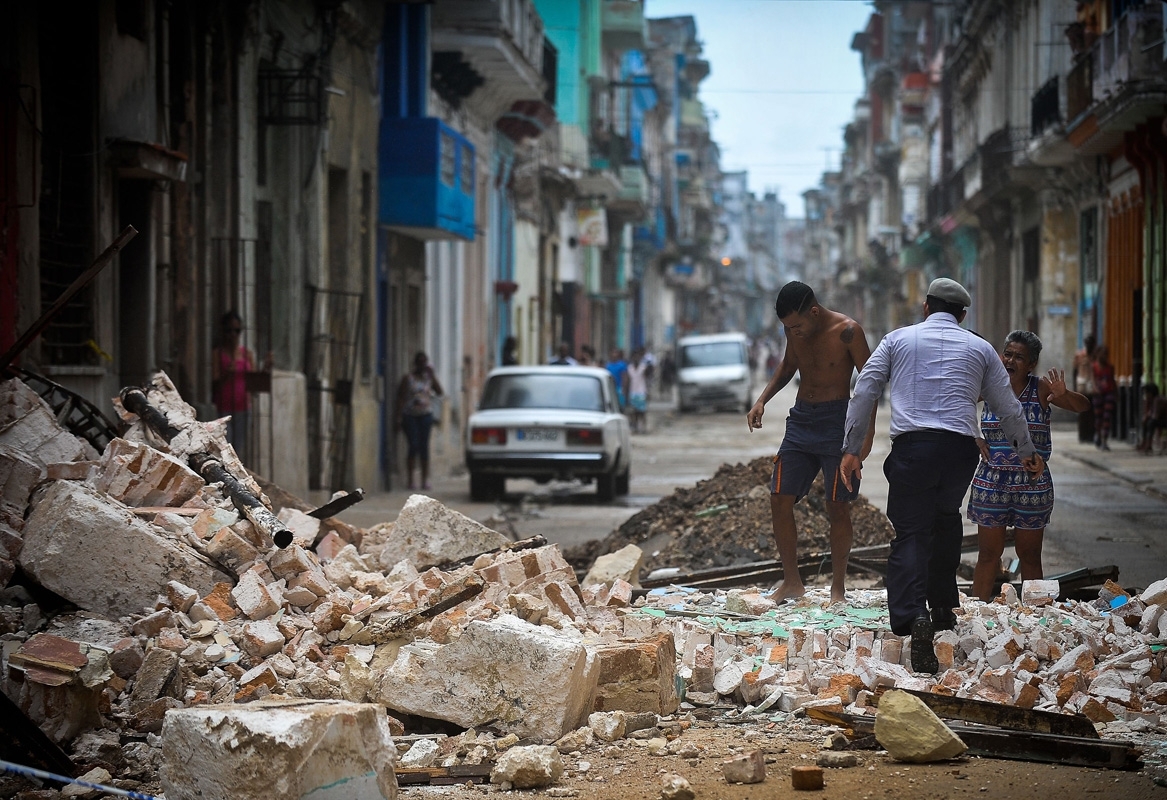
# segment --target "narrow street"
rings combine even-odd
[[[509,481],[503,504],[470,502],[466,475],[438,476],[429,495],[473,518],[485,522],[505,516],[519,538],[541,535],[565,548],[607,535],[633,514],[675,490],[711,476],[721,464],[744,462],[775,452],[784,433],[785,411],[794,401],[797,390],[792,383],[769,403],[762,430],[748,432],[742,413],[710,412],[679,414],[671,403],[657,400],[650,408],[650,433],[633,437],[634,457],[630,495],[605,505],[596,500],[593,486],[556,482],[542,486],[530,481]],[[1118,565],[1123,585],[1143,587],[1160,578],[1167,563],[1167,540],[1155,533],[1167,529],[1167,457],[1142,456],[1123,443],[1106,453],[1078,443],[1072,423],[1054,425],[1054,455],[1051,461],[1057,499],[1053,519],[1046,533],[1043,562],[1047,576],[1084,567]],[[887,486],[881,467],[889,448],[889,406],[883,405],[877,417],[877,438],[864,472],[862,493],[879,509],[885,509]],[[375,493],[342,515],[345,520],[364,528],[395,518],[409,491]],[[976,530],[966,521],[966,534]]]

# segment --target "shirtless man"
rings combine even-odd
[[[845,577],[853,533],[849,507],[858,494],[858,483],[849,491],[841,482],[838,471],[853,369],[861,371],[871,352],[863,331],[853,319],[819,305],[811,288],[796,280],[785,285],[778,294],[774,308],[788,335],[785,353],[761,395],[747,414],[748,429],[761,428],[766,403],[799,372],[800,383],[795,405],[790,410],[784,439],[775,459],[771,487],[772,522],[784,579],[770,596],[776,601],[805,594],[805,588],[797,569],[797,543],[793,505],[808,493],[815,477],[821,471],[824,475],[833,569],[831,602],[845,601]],[[871,425],[861,453],[865,456],[871,449],[875,427]]]

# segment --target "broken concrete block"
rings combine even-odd
[[[791,768],[791,781],[793,790],[822,790],[824,785],[822,768],[817,766],[796,766]]]
[[[285,644],[285,639],[275,624],[268,619],[244,624],[239,644],[240,648],[254,659],[262,659],[279,652]]]
[[[162,629],[175,626],[175,616],[173,611],[169,609],[163,609],[138,620],[132,627],[133,633],[150,638],[157,636]]]
[[[922,700],[906,692],[891,690],[882,695],[876,717],[875,734],[877,740],[895,760],[923,763],[954,758],[965,752],[967,747]]]
[[[667,774],[662,777],[661,800],[693,800],[696,796],[688,780],[679,775],[673,774]]]
[[[1060,593],[1060,583],[1056,580],[1028,580],[1023,582],[1022,587],[1021,600],[1023,604],[1030,605],[1045,600],[1052,600],[1056,601]]]
[[[5,409],[0,420],[0,448],[18,452],[45,465],[60,462],[71,462],[96,458],[96,452],[89,444],[61,427],[47,403],[19,379],[14,378],[4,382],[0,391],[0,408]]]
[[[382,669],[375,697],[384,705],[399,712],[446,720],[466,728],[489,724],[522,737],[529,736],[552,742],[580,725],[590,710],[599,670],[579,638],[528,623],[508,614],[489,621],[470,621],[462,635],[447,645],[429,645],[420,641],[401,648],[394,663]]]
[[[180,506],[195,496],[205,484],[204,480],[186,465],[174,457],[146,445],[115,438],[109,444],[100,458],[93,482],[94,487],[130,507],[162,506],[167,507]]]
[[[90,800],[102,796],[101,790],[91,788],[80,783],[65,785],[60,791],[60,798],[78,798],[82,800]],[[101,767],[96,767],[80,775],[77,780],[85,783],[94,784],[109,785],[112,777],[109,771]]]
[[[406,753],[401,757],[400,766],[406,768],[428,767],[434,764],[440,751],[440,747],[437,742],[431,739],[420,739],[414,743]]]
[[[673,636],[668,633],[661,633],[642,641],[620,642],[598,646],[594,650],[598,665],[598,677],[593,708],[597,711],[647,712],[662,715],[674,714],[679,704],[676,689],[676,657]]]
[[[177,581],[169,581],[166,586],[166,593],[169,601],[174,609],[183,613],[189,612],[194,603],[198,601],[199,595],[198,591]]]
[[[130,710],[135,711],[165,695],[176,698],[182,697],[181,676],[177,673],[181,658],[175,653],[160,647],[154,647],[147,652],[144,660],[134,679],[134,686],[130,699]]]
[[[305,549],[293,544],[286,548],[273,550],[268,556],[268,565],[275,577],[289,579],[301,573],[318,568],[318,562]]]
[[[605,742],[613,742],[625,736],[627,722],[625,713],[621,711],[614,711],[610,712],[598,712],[590,714],[588,718],[588,725],[596,737]]]
[[[192,800],[215,797],[237,800],[267,800],[274,797],[300,799],[394,800],[397,793],[394,765],[396,755],[384,709],[374,704],[300,700],[292,701],[263,700],[241,706],[225,705],[178,709],[167,714],[162,731],[162,786],[169,800]]]
[[[858,766],[859,762],[857,755],[851,752],[822,751],[818,754],[816,762],[819,767],[828,768],[850,768]]]
[[[220,528],[206,543],[206,551],[209,556],[224,567],[235,572],[241,572],[254,562],[259,556],[259,549],[242,537],[232,526]]]
[[[630,544],[617,551],[600,556],[596,559],[583,582],[583,586],[592,586],[600,584],[610,584],[618,578],[623,580],[635,587],[639,587],[639,576],[643,560],[643,551],[637,546]]]
[[[595,734],[590,727],[582,727],[566,734],[554,743],[560,753],[565,754],[582,750],[592,745],[595,739]]]
[[[386,569],[402,560],[408,560],[419,570],[472,557],[481,553],[501,548],[510,543],[508,538],[426,496],[414,494],[409,498],[395,521],[393,535],[387,542],[379,555],[380,563]]]
[[[279,604],[272,596],[267,587],[258,575],[251,570],[242,574],[237,585],[232,589],[231,594],[236,606],[251,620],[263,619],[276,613],[279,609]]]
[[[1146,606],[1155,605],[1162,606],[1167,605],[1167,577],[1153,583],[1142,592],[1139,598]]]
[[[355,546],[348,544],[343,547],[335,556],[324,564],[323,571],[327,578],[342,589],[347,589],[353,585],[355,575],[369,571],[369,566],[361,556]]]
[[[759,616],[776,607],[776,602],[764,596],[759,591],[745,591],[733,589],[727,593],[725,603],[726,610],[735,613],[755,616]]]
[[[38,583],[85,609],[112,617],[152,607],[159,590],[173,579],[202,591],[230,578],[187,547],[157,533],[154,528],[125,509],[108,502],[94,490],[80,483],[57,481],[36,502],[23,530],[24,542],[19,563]]]
[[[725,760],[722,764],[723,774],[727,783],[753,784],[763,782],[766,777],[766,771],[764,753],[760,750],[754,750]]]
[[[25,454],[11,448],[0,448],[0,521],[11,526],[13,530],[18,531],[23,527],[24,515],[32,491],[46,475],[45,467],[30,454]]]
[[[491,784],[506,784],[517,789],[539,788],[551,785],[558,781],[563,773],[563,765],[558,751],[555,747],[547,745],[533,745],[521,747],[512,747],[499,757],[491,774]]]

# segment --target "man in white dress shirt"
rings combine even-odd
[[[845,486],[861,474],[860,450],[870,423],[871,412],[885,385],[890,382],[892,411],[891,425],[892,449],[883,466],[889,485],[886,513],[895,530],[886,579],[891,630],[898,635],[912,634],[911,665],[916,672],[934,673],[939,669],[932,638],[936,629],[952,629],[959,600],[956,584],[962,534],[960,507],[979,459],[976,403],[982,397],[1001,421],[1002,428],[1030,473],[1040,475],[1045,465],[1031,442],[1025,417],[998,354],[989,342],[960,327],[972,298],[964,287],[949,278],[938,278],[930,284],[924,305],[925,321],[886,334],[861,371],[848,410],[840,471]]]

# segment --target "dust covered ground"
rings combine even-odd
[[[681,488],[637,513],[608,536],[567,550],[564,554],[577,570],[585,571],[596,557],[633,543],[645,551],[643,575],[657,568],[678,567],[686,571],[738,565],[776,557],[772,528],[769,485],[773,459],[761,457],[745,464],[723,464],[714,475],[690,488]],[[829,552],[829,523],[825,509],[823,481],[820,474],[807,497],[796,504],[795,513],[800,553]],[[855,547],[884,544],[895,535],[885,515],[861,496],[851,505]]]

